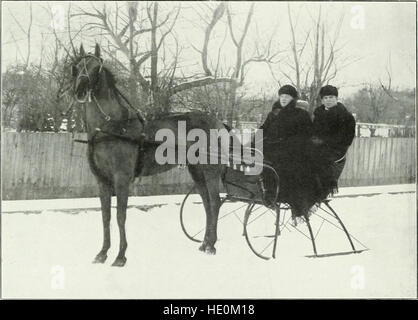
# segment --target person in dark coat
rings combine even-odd
[[[292,208],[295,208],[295,215],[302,215],[305,209],[310,206],[306,202],[306,194],[312,182],[310,171],[308,164],[309,160],[305,151],[306,145],[310,140],[312,133],[312,122],[308,112],[300,108],[296,107],[298,96],[297,90],[291,85],[285,85],[279,89],[279,100],[274,103],[271,111],[262,126],[264,139],[263,144],[264,159],[275,168],[279,176],[279,201],[291,204]],[[268,192],[268,199],[272,200],[275,190],[272,178],[269,174],[265,174],[264,176]]]
[[[338,97],[338,89],[330,85],[326,85],[320,89],[320,94],[322,105],[316,108],[314,112],[312,146],[313,149],[311,153],[314,169],[317,174],[318,183],[321,190],[321,198],[325,198],[330,193],[337,191],[337,182],[345,163],[345,155],[355,136],[355,120],[352,114],[347,110],[343,104],[337,101]]]
[[[263,131],[265,156],[266,160],[275,163],[277,159],[277,145],[289,144],[289,139],[296,138],[309,138],[312,133],[312,122],[308,112],[300,108],[296,107],[298,96],[297,90],[292,85],[285,85],[279,89],[279,99],[272,105],[272,110],[268,115],[265,121],[260,127]]]

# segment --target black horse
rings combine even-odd
[[[148,176],[169,170],[176,165],[171,164],[161,165],[156,162],[155,153],[158,143],[154,142],[154,134],[161,128],[177,129],[178,121],[185,121],[187,125],[187,131],[197,128],[202,129],[207,133],[211,129],[225,128],[222,122],[213,117],[201,112],[194,112],[170,115],[146,124],[143,118],[118,89],[113,74],[104,66],[99,47],[96,43],[95,54],[86,53],[81,44],[78,56],[74,60],[72,71],[75,99],[84,106],[84,112],[88,141],[88,159],[91,170],[96,178],[99,187],[103,225],[103,244],[101,250],[94,259],[94,263],[105,263],[111,243],[110,235],[111,203],[111,195],[117,195],[117,219],[120,237],[119,252],[112,266],[124,266],[127,260],[125,254],[127,247],[125,227],[127,205],[130,185],[136,176]],[[202,198],[206,213],[206,229],[204,241],[199,249],[210,254],[215,254],[216,250],[214,245],[217,239],[217,222],[220,204],[219,189],[219,183],[222,173],[225,169],[225,165],[194,164],[188,165],[188,169],[195,183]]]

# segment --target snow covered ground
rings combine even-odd
[[[212,298],[393,298],[416,297],[417,257],[416,196],[414,184],[363,188],[342,188],[332,203],[350,232],[371,250],[359,254],[311,259],[303,256],[311,253],[311,243],[292,228],[284,230],[280,238],[276,259],[265,261],[256,257],[249,249],[242,234],[242,226],[237,218],[243,219],[243,209],[222,219],[219,224],[217,254],[209,256],[198,251],[198,244],[187,239],[181,230],[178,213],[183,196],[130,197],[127,221],[127,234],[128,238],[127,263],[123,269],[110,266],[116,256],[119,242],[114,208],[111,221],[112,243],[107,263],[100,265],[90,263],[102,245],[102,225],[98,199],[73,199],[18,201],[3,201],[2,206],[2,291],[4,298]],[[350,250],[347,239],[332,226],[324,224],[317,239],[319,253]],[[188,211],[203,217],[203,209],[197,197],[192,197]],[[221,212],[227,212],[242,205],[238,203],[225,203]],[[306,225],[299,225],[302,231]]]

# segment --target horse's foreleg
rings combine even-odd
[[[219,179],[216,178],[216,176],[212,176],[208,179],[207,189],[208,189],[210,209],[210,214],[207,221],[205,243],[206,241],[206,252],[212,254],[216,254],[215,244],[217,240],[217,229],[218,219],[220,207],[221,202],[219,194]]]
[[[117,266],[121,267],[125,265],[127,258],[126,260],[125,254],[127,247],[126,233],[125,230],[126,214],[129,192],[129,179],[121,178],[119,179],[115,179],[115,189],[117,200],[117,221],[119,229],[120,240],[120,244],[119,251],[118,255],[112,266]]]
[[[111,209],[111,205],[112,187],[104,182],[99,182],[99,187],[101,206],[102,213],[103,231],[103,243],[101,251],[97,255],[92,263],[104,263],[107,258],[107,252],[110,247],[110,229]]]

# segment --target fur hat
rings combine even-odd
[[[335,87],[331,85],[326,85],[320,89],[319,94],[321,98],[321,99],[325,96],[334,96],[338,97],[338,89]]]
[[[278,92],[279,95],[283,94],[287,94],[291,96],[295,99],[299,98],[298,97],[298,93],[295,87],[294,87],[290,85],[285,85],[281,87]]]

